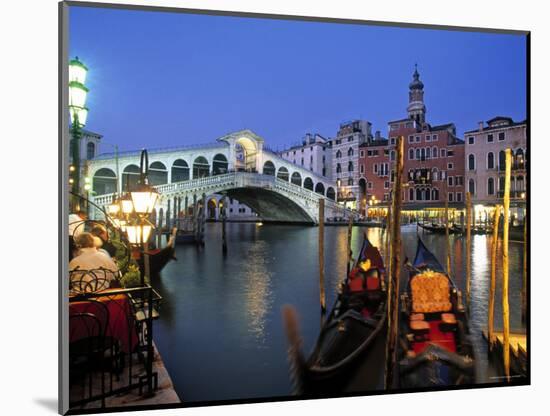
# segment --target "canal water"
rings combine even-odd
[[[156,323],[154,338],[180,398],[187,402],[275,397],[292,395],[287,358],[287,342],[282,322],[281,307],[289,303],[297,309],[306,354],[313,347],[320,325],[318,270],[318,227],[310,227],[244,223],[228,223],[228,255],[223,257],[221,245],[221,224],[211,223],[206,226],[206,246],[201,251],[194,246],[177,246],[176,251],[177,261],[169,263],[163,271],[161,280],[154,284],[164,298],[160,320]],[[487,303],[490,274],[491,236],[474,235],[472,239],[472,276],[470,325],[474,336],[480,372],[485,379],[487,373],[486,350],[480,333],[487,323]],[[325,227],[325,275],[328,307],[333,304],[338,284],[345,278],[347,227]],[[512,330],[521,328],[521,295],[523,256],[523,243],[510,242],[510,305]],[[452,275],[457,286],[464,291],[465,281],[465,239],[451,234],[452,260]],[[358,253],[365,230],[372,243],[384,252],[385,231],[377,228],[353,227],[352,246],[354,253]],[[445,265],[445,236],[421,232],[420,236],[428,246]],[[403,251],[412,261],[416,248],[417,229],[414,225],[402,226]],[[496,328],[501,328],[500,284],[497,284]],[[497,274],[499,282],[502,275],[499,263]]]

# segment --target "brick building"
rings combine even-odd
[[[424,103],[424,86],[415,67],[412,81],[409,85],[409,104],[407,108],[408,117],[388,122],[388,140],[379,142],[375,140],[364,147],[365,153],[360,162],[365,173],[361,178],[366,185],[365,198],[367,202],[373,197],[387,205],[391,199],[391,185],[393,178],[393,165],[395,161],[395,146],[397,137],[404,136],[404,177],[408,180],[403,195],[404,208],[441,207],[444,203],[447,195],[450,206],[463,206],[465,191],[464,166],[464,142],[456,136],[456,129],[453,123],[433,126],[426,121],[426,107]]]

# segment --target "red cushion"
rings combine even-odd
[[[367,290],[378,290],[380,287],[380,280],[376,277],[367,277]]]

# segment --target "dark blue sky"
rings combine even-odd
[[[309,22],[288,21],[71,7],[70,12],[70,56],[78,56],[89,68],[87,85],[90,89],[88,104],[90,111],[87,128],[104,135],[104,141],[119,144],[121,149],[153,148],[214,141],[220,135],[247,127],[265,138],[267,145],[281,148],[298,141],[307,132],[317,132],[327,137],[334,136],[340,122],[364,117],[387,137],[387,121],[405,117],[409,84],[416,61],[424,85],[428,121],[432,124],[455,122],[459,134],[477,127],[477,122],[498,115],[506,115],[518,120],[526,117],[526,45],[525,36]]]

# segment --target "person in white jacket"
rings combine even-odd
[[[119,272],[118,267],[108,254],[97,249],[94,238],[90,233],[82,232],[75,237],[75,244],[80,253],[69,262],[70,284],[72,290],[82,292],[95,292],[109,288],[112,280],[117,279]]]

